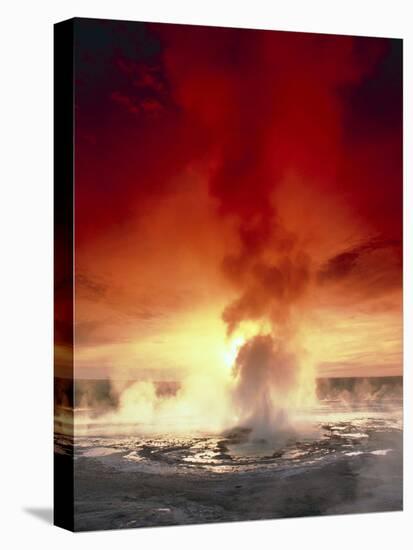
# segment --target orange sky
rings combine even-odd
[[[212,372],[231,361],[236,337],[270,331],[281,339],[292,339],[314,358],[318,375],[341,376],[397,375],[402,373],[401,276],[401,54],[399,41],[380,39],[83,20],[78,23],[76,58],[75,255],[75,372],[77,377],[177,379],[191,372]]]

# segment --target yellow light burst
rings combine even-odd
[[[243,336],[237,336],[232,338],[229,343],[224,353],[224,362],[228,369],[232,369],[237,357],[239,351],[244,344],[246,340]]]

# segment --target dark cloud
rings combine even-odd
[[[367,262],[371,261],[371,254],[377,251],[383,250],[384,251],[389,250],[392,255],[393,262],[391,266],[396,273],[396,276],[401,274],[401,242],[393,240],[383,240],[373,239],[349,250],[339,253],[328,260],[321,268],[318,273],[318,282],[322,284],[339,281],[353,275],[355,270],[359,269],[363,266],[363,262]],[[386,273],[389,266],[383,266],[382,273]]]

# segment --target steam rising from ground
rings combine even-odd
[[[306,307],[305,301],[313,279],[310,260],[295,236],[282,227],[272,211],[267,217],[240,224],[238,228],[238,246],[223,258],[222,273],[235,290],[235,298],[223,309],[221,316],[224,323],[222,332],[223,346],[228,349],[227,364],[210,364],[206,370],[194,365],[191,373],[184,377],[176,394],[171,396],[158,395],[154,383],[147,381],[140,381],[126,387],[114,381],[113,388],[118,404],[117,410],[101,416],[100,420],[106,424],[124,425],[136,423],[142,431],[164,431],[181,432],[191,430],[218,431],[239,426],[250,429],[253,438],[278,438],[297,429],[296,416],[303,407],[314,404],[314,371],[311,358],[303,343],[301,326]],[[188,335],[188,348],[192,345]]]
[[[250,438],[257,439],[283,440],[298,429],[297,415],[305,406],[314,404],[314,373],[308,357],[303,353],[299,354],[299,345],[294,346],[292,341],[284,341],[267,333],[261,333],[262,326],[246,324],[245,335],[255,331],[255,335],[243,338],[235,335],[227,337],[227,345],[232,341],[233,350],[228,357],[233,361],[230,369],[224,365],[212,365],[209,372],[194,372],[184,378],[176,392],[162,394],[153,381],[140,381],[130,384],[111,381],[111,393],[117,408],[104,411],[93,403],[87,394],[77,415],[76,428],[77,433],[92,432],[130,433],[134,432],[157,433],[220,432],[237,427],[243,427],[251,430]]]
[[[275,431],[284,431],[288,426],[287,410],[290,403],[292,390],[296,387],[297,365],[297,357],[283,348],[283,344],[275,342],[271,335],[258,335],[246,343],[239,352],[234,369],[236,383],[234,391],[235,404],[239,412],[239,419],[240,423],[253,429],[257,436],[267,436]]]
[[[233,368],[234,382],[233,397],[239,423],[252,429],[252,434],[257,437],[273,437],[292,429],[294,410],[308,403],[308,397],[313,397],[314,373],[311,362],[300,341],[300,319],[305,308],[303,301],[309,289],[311,277],[309,257],[301,248],[296,236],[281,226],[273,208],[269,208],[265,217],[255,218],[252,222],[240,224],[239,231],[241,245],[238,254],[228,255],[224,260],[224,271],[239,289],[239,296],[224,309],[223,316],[229,336],[243,330],[245,324],[256,323],[258,330],[247,339],[239,351]]]

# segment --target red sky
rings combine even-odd
[[[304,347],[314,355],[319,375],[350,376],[401,374],[402,196],[402,117],[401,40],[187,26],[80,20],[76,22],[75,249],[76,299],[76,375],[82,377],[128,377],[141,375],[171,379],[195,369],[208,370],[219,357],[232,333],[254,331],[270,329],[283,339],[297,332]]]

